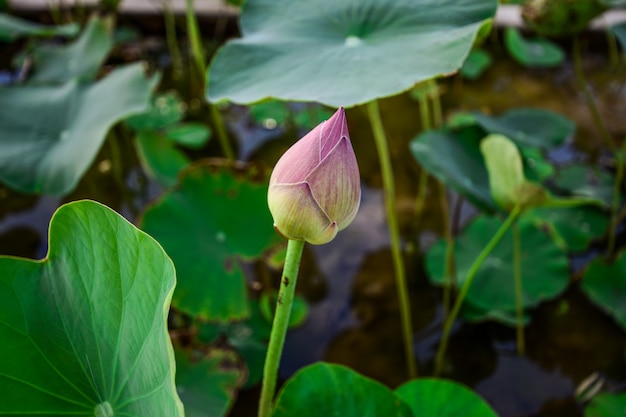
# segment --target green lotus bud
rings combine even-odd
[[[356,158],[350,141],[344,109],[340,107],[330,119],[320,124],[286,151],[277,163],[271,175],[268,194],[268,205],[274,220],[274,228],[286,238],[306,241],[313,244],[323,244],[332,240],[338,232],[348,226],[356,215],[360,202],[360,177]]]

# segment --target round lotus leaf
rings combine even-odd
[[[228,100],[238,103],[249,103],[272,97],[284,100],[315,101],[333,106],[347,107],[406,91],[418,82],[458,70],[465,60],[484,21],[494,16],[497,5],[496,0],[460,0],[443,2],[436,0],[319,0],[302,1],[281,0],[247,0],[242,9],[240,24],[243,37],[229,42],[217,53],[208,71],[208,100],[213,101]]]
[[[157,239],[174,261],[179,281],[173,299],[173,304],[184,312],[210,320],[223,321],[245,318],[248,314],[245,278],[240,263],[245,260],[252,260],[260,256],[280,239],[273,228],[273,223],[267,204],[267,182],[264,173],[254,166],[235,166],[209,161],[201,161],[184,170],[181,174],[177,188],[166,193],[154,204],[146,210],[140,222],[142,228]]]
[[[286,382],[280,392],[274,408],[273,417],[290,417],[294,416],[305,417],[333,416],[352,417],[376,417],[380,416],[409,417],[413,416],[408,406],[391,389],[344,366],[325,363],[317,363],[302,369]]]
[[[483,209],[490,211],[495,211],[499,209],[494,201],[491,194],[488,174],[483,156],[480,150],[480,142],[484,135],[484,131],[476,126],[471,126],[460,129],[452,130],[432,130],[422,133],[412,140],[410,148],[413,155],[423,168],[459,193],[467,198],[474,204]]]
[[[492,116],[481,113],[473,113],[476,122],[489,133],[499,133],[509,138],[520,145],[527,145],[548,149],[562,145],[565,140],[573,136],[576,128],[575,123],[561,114],[548,110],[536,108],[516,108],[498,116]]]
[[[420,416],[455,417],[461,416],[466,417],[498,417],[494,410],[479,396],[470,389],[459,383],[443,379],[427,378],[420,378],[406,383],[397,388],[396,392],[411,408],[415,417]]]
[[[504,40],[506,48],[513,58],[519,63],[529,68],[538,67],[546,68],[555,67],[561,65],[565,58],[565,54],[559,45],[543,38],[535,38],[525,39],[516,28],[505,28]]]
[[[51,220],[49,236],[49,252],[42,261],[0,256],[0,353],[0,388],[2,392],[0,415],[79,416],[159,416],[183,417],[184,413],[174,385],[174,358],[166,323],[170,300],[175,283],[174,265],[157,242],[110,209],[93,201],[78,201],[60,207]]]
[[[536,306],[540,301],[557,297],[569,284],[569,274],[568,259],[564,250],[555,243],[553,239],[534,224],[532,220],[524,216],[518,222],[521,240],[522,301],[525,308]],[[468,302],[482,311],[500,310],[515,311],[515,295],[513,257],[513,232],[509,230],[487,258],[476,275],[467,295]],[[456,280],[458,287],[462,285],[473,262],[502,224],[502,220],[495,217],[480,216],[470,223],[458,238],[455,245],[455,258]],[[445,242],[440,241],[428,251],[426,259],[427,268],[431,281],[439,286],[444,283]]]
[[[607,264],[600,258],[595,259],[589,266],[582,280],[582,289],[593,302],[602,309],[612,315],[621,326],[626,330],[626,304],[624,301],[626,298],[626,252],[622,251],[612,264]]]

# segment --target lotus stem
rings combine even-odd
[[[201,91],[205,91],[205,85],[204,80],[207,68],[202,47],[200,33],[195,13],[193,0],[186,0],[186,13],[187,29],[192,51],[192,55],[200,78]],[[235,161],[235,154],[229,141],[224,121],[219,111],[214,104],[207,102],[210,114],[222,151],[228,160]]]
[[[399,229],[395,205],[395,187],[388,145],[381,118],[378,102],[374,100],[367,103],[367,110],[375,141],[381,167],[387,217],[390,235],[392,255],[399,301],[405,352],[409,376],[413,380],[417,375],[417,368],[413,353],[413,332],[410,301],[406,282],[404,262],[401,247]]]
[[[444,321],[450,309],[451,290],[456,284],[454,279],[455,275],[455,265],[454,250],[455,242],[452,225],[445,185],[439,181],[438,182],[442,220],[444,229],[444,233],[446,244],[444,274],[443,306],[444,312]]]
[[[172,9],[171,0],[163,0],[165,32],[167,44],[172,62],[172,71],[174,79],[180,79],[183,71],[182,56],[178,44],[176,34],[176,28],[174,15]]]
[[[517,350],[520,356],[525,354],[525,344],[523,314],[523,298],[521,252],[521,239],[519,226],[516,222],[512,227],[513,231],[513,259],[514,271],[515,293],[516,316]]]
[[[284,343],[289,323],[302,253],[305,242],[302,240],[293,240],[289,239],[288,243],[285,262],[278,295],[277,301],[264,368],[261,394],[258,413],[258,417],[270,417],[272,411],[273,399],[275,393],[278,371]]]
[[[521,212],[521,208],[519,205],[514,207],[505,221],[500,227],[495,234],[480,253],[471,266],[463,283],[461,290],[458,295],[450,315],[445,319],[442,335],[442,339],[437,352],[435,362],[435,376],[440,375],[443,367],[443,360],[447,347],[451,329],[456,319],[473,281],[479,269],[492,251],[500,241],[516,220]]]

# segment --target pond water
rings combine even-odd
[[[304,325],[288,334],[280,376],[286,378],[302,366],[321,360],[345,364],[394,388],[407,380],[398,308],[377,155],[365,110],[357,108],[347,110],[351,136],[360,166],[363,183],[363,201],[355,222],[326,246],[306,246],[298,288],[310,304],[310,314]],[[484,397],[502,417],[582,417],[582,407],[575,397],[576,387],[596,372],[607,390],[626,390],[626,333],[582,294],[576,281],[560,298],[544,303],[532,313],[532,322],[526,329],[527,356],[516,356],[514,329],[493,323],[470,324],[457,321],[449,347],[448,362],[443,376],[464,382]],[[420,129],[418,104],[408,93],[381,101],[381,109],[390,144],[397,186],[397,204],[404,243],[415,331],[415,349],[421,376],[431,375],[435,350],[440,340],[442,320],[441,290],[430,285],[424,271],[423,252],[439,238],[442,228],[437,183],[431,179],[426,207],[419,220],[414,216],[420,169],[407,148]],[[570,62],[554,70],[527,70],[514,63],[498,45],[491,46],[495,64],[476,82],[455,77],[440,84],[446,117],[463,110],[478,110],[497,115],[517,106],[534,106],[554,110],[576,121],[578,128],[574,139],[551,156],[560,163],[575,160],[588,160],[612,168],[576,82]],[[146,204],[159,194],[160,188],[147,180],[138,163],[133,146],[123,129],[115,128],[90,170],[73,193],[62,198],[25,196],[0,185],[0,254],[38,258],[45,257],[48,221],[61,203],[84,198],[95,199],[111,207],[133,221]],[[585,69],[610,131],[618,138],[626,136],[626,73],[623,62],[617,67],[609,65],[605,55],[589,49],[585,55]],[[224,109],[226,119],[244,157],[272,165],[299,133],[264,128],[251,122],[245,109],[234,107]],[[257,407],[257,388],[241,392],[231,416],[250,416]],[[190,102],[191,118],[208,121],[197,101]],[[215,140],[193,157],[219,155]],[[476,211],[465,202],[461,217],[465,223]],[[123,155],[122,165],[112,162],[113,152]],[[451,205],[457,204],[459,197],[449,194]],[[572,268],[579,268],[583,261],[574,259]]]

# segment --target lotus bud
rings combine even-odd
[[[340,107],[330,119],[320,124],[286,151],[276,164],[270,179],[268,195],[268,205],[274,220],[274,228],[287,239],[302,240],[314,244],[322,244],[330,242],[338,232],[348,226],[356,215],[360,202],[360,177],[356,158],[350,141],[344,109]]]

